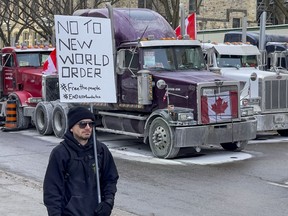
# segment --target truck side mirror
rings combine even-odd
[[[117,59],[116,72],[117,74],[122,75],[124,72],[126,68],[125,65],[125,50],[119,50],[117,53]]]
[[[158,89],[164,89],[167,85],[165,81],[161,79],[157,81],[156,85]]]

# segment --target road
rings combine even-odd
[[[148,146],[146,146],[138,139],[117,135],[97,133],[97,138],[105,143],[112,152],[119,171],[120,176],[115,203],[115,208],[138,215],[149,216],[155,215],[164,216],[176,215],[185,216],[197,215],[204,216],[246,215],[277,216],[288,215],[287,205],[288,201],[288,167],[288,139],[277,136],[261,136],[260,139],[251,141],[244,152],[228,152],[214,146],[204,149],[198,154],[187,154],[173,160],[158,159],[153,157]],[[50,151],[59,143],[60,139],[50,136],[40,136],[32,129],[18,132],[0,132],[0,169],[25,177],[37,182],[42,183]]]

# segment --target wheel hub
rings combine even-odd
[[[165,128],[159,127],[157,127],[154,132],[153,135],[153,142],[155,145],[156,146],[160,149],[166,148],[165,147],[165,146],[167,142],[167,135],[164,129]]]

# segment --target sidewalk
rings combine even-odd
[[[47,215],[46,209],[43,203],[42,194],[42,187],[41,183],[33,181],[17,175],[4,171],[0,170],[0,215],[11,216],[43,216]],[[114,208],[113,211],[112,216],[136,216],[136,215],[126,212],[116,208]]]

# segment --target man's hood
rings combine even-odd
[[[67,145],[68,145],[77,152],[82,152],[89,151],[92,147],[93,149],[93,142],[92,135],[89,139],[87,144],[85,145],[84,146],[79,143],[74,137],[71,131],[68,130],[64,135],[64,137],[63,137],[65,140]]]

